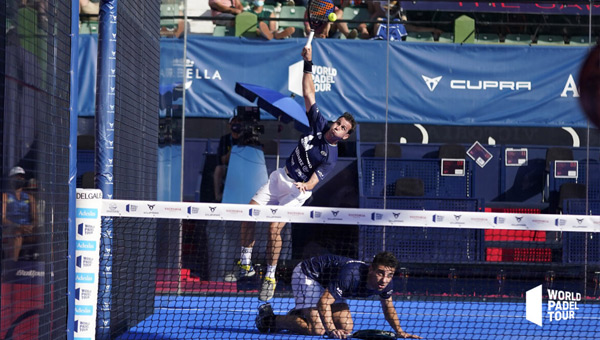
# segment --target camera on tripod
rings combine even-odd
[[[259,141],[259,136],[264,133],[264,125],[258,124],[260,120],[260,109],[256,106],[237,106],[237,115],[239,123],[233,125],[231,130],[240,133],[240,145],[255,145],[259,146],[262,145]],[[235,131],[235,130],[239,129],[239,131]]]

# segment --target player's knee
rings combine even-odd
[[[325,330],[323,328],[319,327],[320,328],[313,328],[309,330],[309,335],[311,335],[322,336],[326,334]]]

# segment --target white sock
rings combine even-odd
[[[270,278],[275,279],[275,274],[277,265],[267,265],[267,270],[265,276]]]
[[[251,263],[252,249],[254,248],[241,247],[241,265],[250,265]]]

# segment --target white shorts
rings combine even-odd
[[[312,191],[307,191],[303,193],[298,189],[296,188],[294,180],[292,179],[286,174],[285,167],[275,170],[270,174],[268,182],[259,189],[252,199],[260,205],[268,205],[289,206],[293,207],[302,206],[307,199],[312,195]]]
[[[295,302],[295,309],[317,308],[318,302],[325,290],[319,283],[305,275],[301,267],[301,262],[293,269],[292,280],[292,289]],[[346,299],[340,298],[335,300],[334,304],[341,303],[346,303]]]

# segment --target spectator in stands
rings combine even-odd
[[[239,0],[209,0],[209,7],[212,9],[211,16],[218,19],[213,21],[216,25],[235,26],[235,16],[243,11],[243,6]]]
[[[99,3],[97,2],[93,2],[89,0],[79,0],[79,3],[80,13],[85,14],[91,14],[98,15],[99,13]]]
[[[34,196],[29,193],[25,190],[28,185],[28,182],[25,176],[26,173],[22,167],[16,166],[10,170],[8,182],[9,191],[2,193],[2,240],[8,244],[5,248],[7,258],[17,261],[21,251],[24,237],[32,234],[34,229],[36,214],[35,208],[36,206]]]
[[[302,82],[304,100],[311,131],[301,137],[296,147],[286,161],[285,166],[272,172],[267,183],[259,189],[249,204],[262,205],[300,206],[312,195],[313,188],[333,170],[338,158],[337,142],[347,139],[354,130],[356,124],[352,115],[346,112],[341,116],[330,126],[320,112],[315,100],[315,89],[312,72],[312,48],[303,47],[302,54],[304,61],[304,71]],[[287,222],[275,222],[270,224],[267,248],[267,268],[259,295],[259,300],[268,301],[273,297],[276,285],[275,273],[282,245],[281,232]],[[240,270],[240,277],[251,277],[256,274],[251,262],[252,249],[255,241],[254,234],[254,222],[243,222],[241,229],[241,251],[239,264]]]
[[[295,31],[295,27],[288,27],[284,29],[280,30],[277,29],[277,22],[268,19],[276,17],[273,11],[264,9],[264,0],[254,0],[252,8],[251,7],[250,12],[256,14],[259,20],[258,25],[259,34],[263,37],[268,40],[274,39],[282,39],[290,37]]]
[[[259,331],[263,333],[285,330],[304,335],[326,335],[330,338],[345,338],[353,332],[353,321],[346,299],[361,298],[378,295],[380,299],[383,313],[388,323],[394,330],[397,338],[421,338],[405,332],[401,327],[397,312],[392,300],[393,288],[392,280],[399,262],[391,252],[381,252],[375,256],[371,264],[336,255],[325,255],[308,259],[298,264],[295,268],[292,275],[292,288],[296,307],[285,315],[275,315],[269,303],[259,306],[259,314],[256,319],[256,325]]]
[[[401,19],[407,32],[430,32],[433,34],[434,40],[438,40],[440,35],[443,31],[439,29],[431,27],[423,27],[406,23],[407,19],[406,14],[402,8],[400,1],[389,1],[389,7],[390,21],[397,18]],[[371,13],[371,21],[386,21],[388,13],[388,1],[374,1],[368,3],[369,12]],[[373,38],[377,35],[379,24],[375,24],[373,28]],[[362,36],[362,30],[361,32],[361,38]]]
[[[213,174],[213,178],[215,197],[215,201],[221,202],[223,194],[223,183],[227,173],[227,169],[231,153],[232,147],[238,144],[241,134],[241,122],[238,116],[233,116],[229,122],[229,127],[230,133],[223,136],[220,139],[217,152],[217,160],[218,164],[215,169]]]

